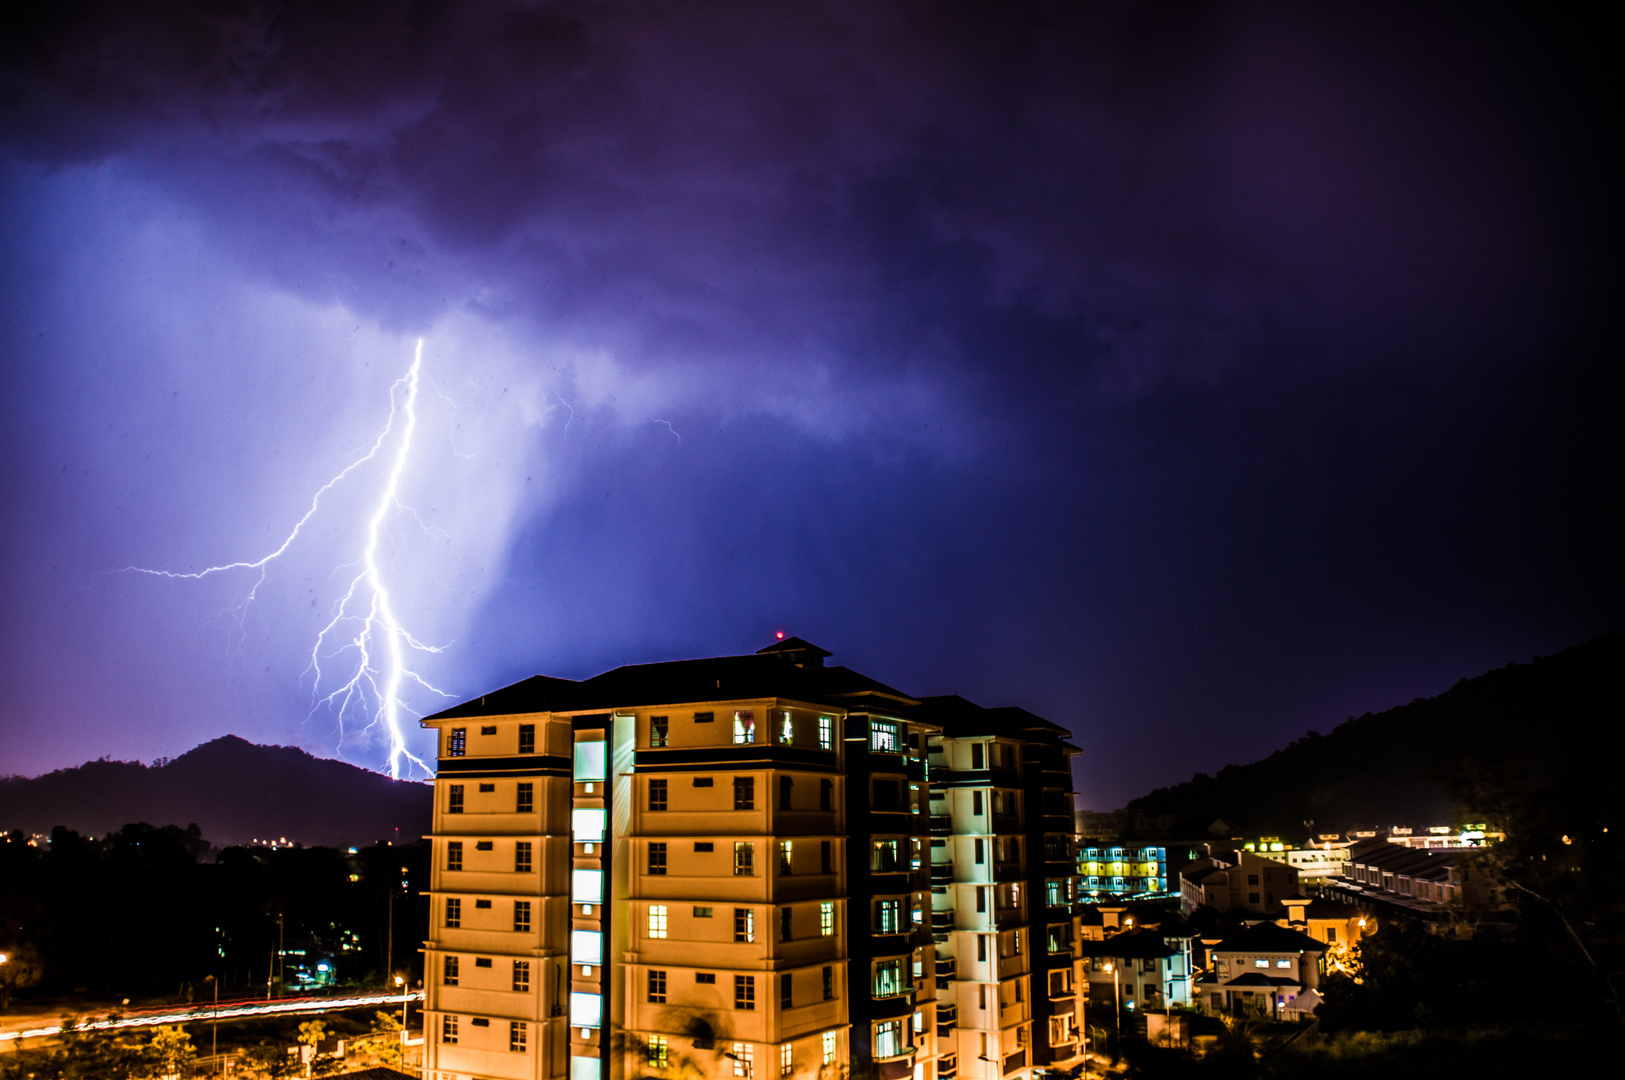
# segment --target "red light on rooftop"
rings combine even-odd
[[[780,632],[776,632],[776,639],[781,640],[785,639],[786,634],[782,631],[778,631]]]

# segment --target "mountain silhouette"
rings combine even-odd
[[[1625,748],[1625,634],[1611,634],[1528,664],[1512,664],[1460,682],[1442,694],[1346,721],[1323,736],[1313,731],[1263,760],[1224,768],[1131,801],[1128,806],[1152,815],[1221,817],[1243,836],[1273,835],[1300,840],[1304,834],[1406,824],[1415,828],[1462,823],[1455,795],[1465,780],[1495,778],[1524,790],[1585,785],[1618,786],[1612,772]]]
[[[97,838],[132,822],[200,826],[204,837],[220,847],[286,838],[307,845],[345,846],[370,844],[380,840],[414,842],[430,829],[433,789],[425,784],[395,780],[343,762],[317,758],[298,748],[258,745],[229,734],[201,745],[176,758],[151,765],[102,759],[32,778],[0,777],[0,829],[46,834],[57,824]]]

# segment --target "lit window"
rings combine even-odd
[[[579,992],[570,992],[570,1026],[581,1028],[597,1028],[601,1026],[602,1012],[602,997],[598,994]]]
[[[599,808],[580,808],[572,810],[572,829],[574,842],[593,842],[603,840],[605,832],[606,810]]]
[[[512,967],[512,989],[516,992],[528,992],[530,988],[530,961],[514,961]]]
[[[824,750],[831,750],[833,746],[833,717],[821,716],[818,721],[819,747]]]
[[[514,932],[528,933],[531,928],[531,901],[516,901],[514,905],[513,928]]]
[[[780,1048],[780,1064],[781,1076],[792,1076],[794,1072],[793,1053],[792,1044],[785,1043]]]
[[[738,744],[748,744],[754,742],[754,710],[746,710],[735,713],[733,732],[733,743]]]
[[[1280,959],[1276,961],[1276,967],[1280,969],[1290,969],[1293,965],[1291,960],[1287,959]]]
[[[895,1020],[876,1024],[874,1042],[876,1058],[888,1058],[900,1055],[906,1045],[903,1041],[903,1024]]]
[[[871,750],[877,752],[887,752],[894,753],[901,752],[898,724],[875,720],[870,723]]]
[[[822,1064],[827,1066],[835,1063],[837,1050],[837,1031],[827,1031],[822,1034]]]
[[[876,933],[885,935],[901,933],[902,929],[900,916],[901,908],[900,900],[882,900],[875,903],[875,915]]]
[[[574,747],[573,766],[573,779],[577,781],[600,781],[607,777],[607,742],[601,740],[577,742]]]
[[[736,1042],[732,1044],[733,1075],[737,1077],[753,1077],[753,1047],[749,1044]]]
[[[904,980],[901,960],[879,961],[874,965],[872,987],[873,997],[878,998],[894,997],[907,992],[911,987]]]
[[[835,932],[835,915],[833,902],[820,902],[820,936],[833,936]]]
[[[780,742],[784,744],[789,744],[793,743],[794,729],[792,715],[789,711],[782,713],[780,728]]]
[[[871,872],[895,872],[903,868],[899,864],[899,842],[895,840],[882,840],[873,842],[871,857]]]
[[[925,1015],[923,1011],[918,1011],[913,1014],[913,1030],[916,1035],[923,1033],[925,1026]]]
[[[754,872],[754,843],[746,841],[734,842],[734,875],[739,876],[752,876]]]
[[[1263,958],[1257,958],[1255,961],[1255,966],[1261,968],[1267,968],[1269,964],[1268,960]]]
[[[666,1036],[660,1035],[652,1035],[648,1037],[647,1046],[648,1051],[647,1064],[652,1067],[665,1069],[669,1062],[669,1048]]]
[[[662,939],[667,938],[668,920],[668,909],[666,905],[651,905],[649,909],[649,938]]]
[[[603,952],[602,935],[601,931],[585,930],[571,930],[570,955],[573,964],[599,966],[603,961]]]
[[[747,908],[735,908],[734,913],[734,942],[754,942],[754,910]]]
[[[447,744],[447,757],[461,757],[465,755],[466,749],[466,728],[455,728],[450,731]]]
[[[580,904],[596,904],[602,902],[602,887],[603,875],[601,870],[572,870],[572,902]]]
[[[453,1015],[445,1015],[442,1019],[442,1026],[441,1039],[444,1044],[458,1044],[458,1017]]]
[[[669,727],[668,716],[655,716],[650,718],[650,746],[655,747],[665,747],[669,745]]]
[[[793,842],[789,840],[779,841],[779,872],[781,876],[788,876],[792,874],[792,860]]]

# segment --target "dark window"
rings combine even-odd
[[[531,928],[531,903],[527,901],[515,901],[514,908],[513,928],[515,932],[529,932]]]
[[[449,734],[447,746],[447,753],[449,757],[460,757],[465,755],[466,749],[466,728],[454,728]]]
[[[1248,902],[1251,904],[1260,904],[1260,894],[1256,892],[1249,893],[1249,898]]]
[[[984,768],[984,753],[982,744],[976,743],[971,746],[972,756],[972,770],[980,770]]]
[[[648,975],[648,996],[647,1000],[651,1003],[665,1003],[667,999],[667,972],[663,970],[649,970]]]
[[[735,1009],[753,1011],[755,1007],[755,981],[753,976],[744,976],[736,975],[734,979],[735,989]]]
[[[454,986],[459,986],[460,958],[455,956],[445,956],[443,960],[443,985]]]
[[[694,715],[694,723],[709,723],[714,721],[714,713],[710,712],[696,712]]]
[[[495,789],[494,783],[482,783],[477,786],[480,793],[493,793]]]
[[[486,725],[481,727],[480,734],[483,736],[495,735],[497,733],[497,729],[496,725]]]
[[[696,973],[695,980],[697,984],[715,984],[716,978],[715,973]]]
[[[461,898],[448,898],[446,902],[446,916],[445,927],[450,928],[460,928]]]
[[[985,855],[984,840],[980,838],[973,839],[974,862],[977,864],[983,864],[985,860]]]
[[[829,811],[833,809],[833,782],[828,779],[820,779],[820,810]]]
[[[1337,932],[1335,928],[1329,927],[1326,930],[1326,941],[1329,943],[1337,943]]]
[[[879,811],[894,812],[900,808],[899,783],[891,780],[875,780],[872,787],[873,797],[872,809]]]
[[[488,899],[477,899],[475,902],[476,909],[490,909],[492,906],[492,901]]]
[[[534,786],[532,782],[519,782],[516,789],[516,813],[529,813],[534,811]]]
[[[695,842],[693,850],[697,853],[710,853],[714,851],[714,842]]]
[[[692,913],[694,918],[713,918],[713,908],[709,906],[694,906]]]
[[[650,722],[650,746],[655,747],[665,747],[669,745],[669,722],[667,716],[652,716]]]
[[[449,798],[448,813],[457,814],[463,813],[464,805],[464,785],[449,785]]]
[[[714,786],[712,777],[695,777],[692,782],[694,787],[699,788],[709,788]]]
[[[510,1021],[510,1052],[522,1053],[527,1050],[528,1024],[518,1021]]]
[[[450,841],[447,848],[447,861],[446,870],[451,871],[460,871],[463,867],[463,841]]]
[[[1248,877],[1248,886],[1255,886],[1259,885],[1259,874],[1250,874]]]
[[[973,791],[972,810],[973,815],[983,815],[983,793],[980,791]]]
[[[793,1007],[793,975],[787,972],[780,975],[780,998],[781,1008],[788,1009]]]
[[[976,901],[976,911],[979,913],[985,913],[986,909],[986,889],[982,887],[977,887],[974,889]]]
[[[733,781],[734,801],[734,810],[754,810],[754,777],[735,777]]]
[[[490,851],[494,850],[494,841],[476,841],[476,851]]]
[[[512,965],[512,989],[516,992],[528,992],[530,988],[530,961],[514,961]]]
[[[491,958],[475,958],[475,968],[490,968],[493,966],[493,962]]]
[[[523,724],[519,726],[518,739],[518,753],[523,754],[535,753],[535,724]]]
[[[648,859],[648,874],[653,875],[665,875],[667,871],[667,846],[665,842],[653,842],[649,844]]]
[[[779,779],[779,810],[790,810],[793,784],[792,777],[782,776]]]
[[[451,1015],[443,1015],[442,1022],[442,1042],[446,1044],[458,1044],[458,1017]]]
[[[822,988],[823,1000],[827,1001],[834,1000],[834,987],[833,968],[829,966],[822,967]]]
[[[832,845],[831,841],[825,840],[820,842],[821,866],[821,873],[826,874],[832,873]]]
[[[489,1018],[480,1018],[476,1017],[471,1019],[471,1025],[478,1027],[489,1027]]]
[[[784,907],[780,909],[780,939],[787,942],[792,940],[792,909],[788,907]]]
[[[1020,862],[1020,838],[1014,837],[1009,839],[1008,854],[1010,861],[1015,862]]]
[[[987,939],[985,935],[977,935],[976,939],[977,943],[977,961],[987,961]]]
[[[649,811],[666,811],[668,807],[668,792],[669,782],[665,779],[651,779],[649,785]]]

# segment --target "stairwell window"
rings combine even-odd
[[[460,814],[464,812],[464,785],[457,784],[448,786],[448,805],[447,812],[451,814]]]
[[[463,841],[449,841],[447,847],[447,857],[446,870],[451,871],[459,871],[463,869]]]
[[[530,782],[521,782],[516,785],[516,813],[531,813],[534,809],[534,784]]]
[[[445,928],[460,928],[460,918],[462,906],[461,898],[448,898],[446,902],[445,915]]]
[[[531,901],[515,901],[514,905],[513,926],[513,931],[529,933],[531,927]]]
[[[528,992],[530,988],[530,961],[514,961],[512,965],[512,991],[517,992]]]
[[[466,728],[453,728],[449,734],[447,744],[447,757],[461,757],[466,755]]]
[[[518,730],[518,754],[531,754],[535,752],[535,724],[521,724]]]
[[[753,710],[745,710],[734,713],[733,744],[749,744],[754,742],[755,719]]]
[[[515,847],[515,873],[529,873],[532,869],[532,843],[528,841],[518,841]]]
[[[444,956],[443,961],[443,984],[449,986],[459,986],[460,968],[460,958],[456,956]]]
[[[734,842],[734,876],[754,876],[754,844],[748,841]]]

